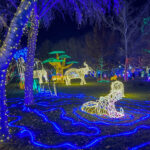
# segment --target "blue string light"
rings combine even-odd
[[[100,124],[107,125],[114,125],[125,126],[129,126],[139,122],[143,120],[149,119],[150,115],[150,114],[145,114],[147,115],[140,117],[139,119],[132,121],[134,122],[126,123],[121,123],[123,124],[119,123],[121,124],[117,123],[112,123],[114,122],[111,123],[103,121],[93,121],[95,122],[91,121],[90,121],[85,118],[81,116],[77,113],[77,109],[74,109],[73,112],[74,116],[75,115],[82,120],[88,123]],[[101,119],[100,118],[100,117],[97,116],[97,118]],[[138,110],[137,108],[136,110]],[[121,119],[120,120],[121,122]]]
[[[135,134],[139,131],[148,130],[150,129],[150,125],[144,125],[144,121],[150,118],[150,111],[148,110],[150,102],[149,101],[145,101],[141,103],[135,100],[126,99],[118,104],[117,105],[127,108],[125,110],[125,117],[118,119],[111,119],[107,117],[92,115],[93,119],[88,120],[90,115],[86,113],[81,111],[80,107],[74,108],[70,104],[81,105],[85,100],[92,99],[97,99],[93,97],[88,97],[84,95],[80,94],[66,94],[61,93],[58,97],[51,97],[52,101],[41,101],[41,98],[36,99],[36,105],[41,107],[37,109],[32,109],[23,105],[23,110],[27,110],[30,113],[32,113],[40,117],[44,122],[52,125],[55,132],[59,134],[59,135],[72,137],[73,136],[78,136],[82,135],[89,140],[82,145],[71,142],[67,142],[67,140],[63,143],[58,143],[54,145],[45,144],[41,142],[37,141],[37,137],[36,133],[30,128],[26,126],[18,125],[18,122],[22,121],[22,116],[10,116],[12,117],[16,117],[17,119],[9,123],[9,126],[19,128],[20,132],[18,134],[21,139],[26,136],[29,137],[30,141],[33,145],[38,146],[44,148],[66,148],[66,147],[74,149],[83,149],[95,146],[97,144],[101,141],[103,141],[109,138],[119,137],[123,136],[127,136]],[[61,128],[58,124],[59,120],[52,121],[52,118],[47,116],[50,113],[55,113],[59,112],[60,120],[64,122],[70,122],[69,126],[73,127],[76,126],[81,126],[85,128],[84,132],[81,130],[84,128],[79,128],[80,131],[74,132],[67,132],[70,130],[65,130],[65,128],[61,123]],[[117,131],[113,131],[113,133],[109,133],[109,135],[103,135],[103,129],[112,128],[116,126],[118,127],[124,127],[123,130]],[[22,106],[23,98],[19,102],[19,98],[15,100],[11,99],[8,102],[13,104],[9,107],[15,107]],[[137,149],[149,145],[150,142],[146,142],[141,144],[140,144],[129,149]],[[70,111],[66,110],[64,105],[69,105],[73,112],[70,116]],[[77,100],[70,100],[75,98]],[[128,105],[131,107],[124,107]],[[114,132],[119,132],[115,134]],[[65,100],[61,99],[65,98]],[[46,97],[47,99],[47,94]]]
[[[138,150],[140,148],[144,147],[148,145],[150,145],[150,141],[145,143],[144,143],[134,147],[129,150]]]

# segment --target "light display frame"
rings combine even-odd
[[[84,62],[84,66],[86,67],[82,68],[78,68],[80,69],[74,68],[69,69],[65,72],[64,77],[64,79],[67,86],[70,85],[71,85],[71,80],[74,79],[81,79],[80,85],[85,85],[86,83],[85,79],[85,75],[89,73],[90,71],[93,72],[93,69],[92,68],[88,66],[86,62]]]

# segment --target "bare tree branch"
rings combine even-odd
[[[8,0],[12,5],[13,6],[17,9],[17,7],[14,1],[12,0]]]
[[[4,17],[0,16],[0,20],[4,26],[4,27],[8,28],[7,24],[3,18]]]

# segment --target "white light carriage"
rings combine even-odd
[[[103,97],[100,97],[99,100],[94,101],[90,101],[83,104],[81,108],[81,110],[90,114],[102,115],[106,115],[110,117],[111,118],[120,118],[124,116],[124,111],[122,107],[121,106],[120,111],[117,111],[115,107],[115,102],[116,102],[122,98],[123,96],[124,98],[124,87],[122,82],[118,81],[114,81],[111,85],[111,90],[109,94]]]

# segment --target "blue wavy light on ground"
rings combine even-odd
[[[52,125],[55,132],[61,136],[66,136],[71,138],[73,136],[77,136],[79,139],[81,134],[84,137],[89,139],[87,142],[81,145],[81,144],[76,143],[76,141],[69,142],[64,140],[64,142],[54,144],[45,144],[42,142],[37,140],[37,133],[28,126],[24,125],[18,125],[18,122],[22,122],[22,116],[9,116],[13,118],[17,118],[9,123],[9,127],[18,128],[21,130],[18,134],[20,138],[29,137],[30,141],[33,145],[38,146],[44,148],[66,148],[66,147],[74,149],[83,149],[96,146],[101,141],[106,142],[104,141],[108,138],[120,137],[124,136],[125,137],[131,135],[136,135],[137,132],[142,132],[145,130],[150,130],[150,125],[145,123],[150,117],[150,110],[148,110],[150,102],[146,101],[139,103],[139,101],[133,100],[125,100],[116,105],[121,106],[124,108],[126,114],[123,118],[117,119],[111,119],[107,117],[102,116],[90,115],[80,110],[80,107],[85,101],[97,99],[92,97],[87,97],[83,94],[75,95],[60,94],[58,97],[52,98],[53,100],[42,101],[42,99],[37,96],[36,104],[38,108],[33,109],[26,107],[22,107],[22,111],[26,111],[30,113],[34,114],[39,117],[42,122]],[[150,145],[150,141],[144,143],[142,142],[135,146],[129,148],[134,150]],[[103,128],[109,129],[114,127],[121,128],[121,130],[117,131],[113,130],[113,132],[108,134],[104,134]],[[15,107],[22,106],[22,101],[16,100],[14,98],[14,103],[9,107],[13,109]],[[48,116],[49,113],[55,113],[58,112],[59,119],[56,118],[55,120]],[[59,123],[60,119],[63,123],[67,122],[70,127],[68,132],[64,126]],[[83,127],[77,132],[72,131],[71,129],[77,126]],[[7,101],[12,103],[13,99]],[[71,99],[76,98],[76,101]],[[62,100],[63,97],[66,100]],[[74,104],[77,106],[74,108]],[[66,110],[66,105],[68,106]],[[68,108],[70,108],[69,110],[68,112]]]
[[[91,127],[88,125],[84,123],[78,122],[74,122],[76,121],[72,119],[74,118],[72,118],[65,116],[66,114],[64,110],[64,109],[61,108],[61,113],[62,111],[61,116],[61,118],[67,120],[71,121],[73,125],[80,125],[84,126],[89,129],[91,130],[95,130],[96,132],[93,134],[88,133],[87,137],[88,136],[95,135],[99,135],[100,134],[100,130],[99,129],[95,127]],[[84,135],[85,135],[85,134],[84,133]]]
[[[53,121],[49,121],[49,120],[46,115],[43,114],[43,113],[36,110],[31,111],[37,114],[37,115],[42,117],[44,121],[49,123],[52,124],[58,133],[64,135],[83,135],[87,136],[96,135],[100,133],[99,129],[98,129],[95,127],[88,127],[86,124],[82,123],[72,123],[74,125],[78,125],[76,124],[86,126],[89,130],[93,130],[93,128],[96,132],[93,134],[80,132],[72,133],[66,133],[62,131],[61,127],[60,127]],[[68,120],[72,120],[74,122],[73,119],[69,118],[65,118]]]
[[[91,121],[83,117],[77,113],[77,109],[74,109],[73,112],[74,116],[75,115],[82,120],[88,123],[99,124],[107,125],[111,125],[126,126],[130,126],[143,120],[148,119],[150,118],[150,114],[145,115],[136,120],[132,121],[133,122],[123,123],[116,123],[112,122],[114,121],[110,122],[103,121],[103,117],[100,121]],[[109,121],[111,119],[107,120]],[[122,120],[121,118],[120,121]],[[94,114],[93,116],[95,116]]]
[[[148,142],[146,142],[137,146],[131,148],[130,150],[137,150],[148,145],[150,145],[150,141]]]
[[[13,121],[10,124],[9,122],[9,126],[13,127],[17,127],[21,129],[22,129],[20,133],[20,134],[24,134],[26,132],[28,133],[30,137],[31,143],[37,146],[39,146],[45,148],[53,148],[66,147],[66,146],[76,149],[83,148],[87,148],[92,146],[98,142],[104,139],[111,137],[117,137],[121,136],[130,135],[135,133],[140,129],[150,129],[150,127],[148,126],[139,126],[133,130],[127,132],[119,133],[121,134],[116,134],[108,136],[103,136],[96,139],[92,141],[88,144],[84,146],[80,147],[77,146],[70,143],[66,143],[68,142],[58,145],[49,145],[43,144],[39,142],[36,141],[35,134],[30,130],[23,126],[19,126],[15,125],[12,124],[18,121],[22,119],[21,118],[20,115],[17,120]],[[141,145],[138,147],[142,147],[147,145],[147,143],[145,143]]]
[[[94,116],[94,117],[98,118],[99,120],[103,120],[103,121],[109,121],[109,122],[120,122],[120,121],[126,121],[126,120],[130,120],[133,119],[135,117],[131,114],[128,113],[128,111],[126,111],[125,116],[121,118],[110,118],[108,116],[105,116],[105,118],[101,117],[101,116],[98,116],[94,114],[93,115],[91,114],[90,115]],[[75,115],[79,115],[76,113],[77,109],[74,108],[74,111],[73,112]],[[78,109],[83,112],[83,113],[88,114],[88,113],[81,110],[81,107]],[[98,122],[98,123],[101,123],[101,122]],[[80,115],[79,118],[80,118]],[[88,122],[90,122],[88,121]],[[136,112],[135,112],[136,113]],[[97,121],[96,121],[97,122]]]

